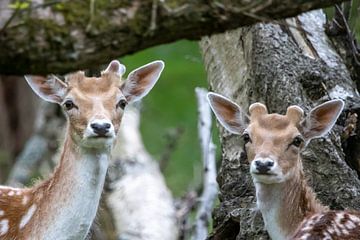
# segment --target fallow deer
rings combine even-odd
[[[0,239],[7,240],[21,239],[42,240],[79,240],[85,238],[95,217],[102,191],[111,152],[126,105],[142,98],[150,91],[158,79],[163,69],[164,65],[162,61],[156,61],[139,68],[130,73],[126,81],[122,81],[121,78],[125,71],[125,67],[114,59],[109,65],[106,70],[102,72],[100,77],[86,77],[84,73],[80,71],[70,75],[63,81],[54,76],[48,79],[40,76],[25,76],[28,83],[35,93],[48,102],[58,103],[63,109],[68,122],[59,162],[51,177],[31,188],[15,188],[0,186]]]
[[[308,185],[304,176],[300,152],[304,149],[311,139],[323,136],[332,128],[343,108],[344,103],[340,100],[331,100],[320,105],[311,110],[306,118],[302,109],[297,106],[289,106],[285,115],[275,114],[269,114],[266,106],[260,103],[254,103],[249,108],[250,117],[235,103],[220,95],[213,93],[208,93],[208,99],[211,107],[220,123],[230,132],[234,134],[242,135],[244,146],[250,166],[250,171],[256,191],[257,206],[261,213],[267,230],[271,238],[275,240],[292,239],[302,240],[319,239],[360,239],[360,213],[353,211],[330,211],[318,201],[313,191]]]

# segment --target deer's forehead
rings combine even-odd
[[[267,114],[252,120],[248,128],[252,135],[254,137],[265,140],[265,139],[274,141],[278,142],[287,139],[292,138],[300,133],[297,128],[290,120],[286,115],[274,114]]]
[[[82,92],[84,95],[89,94],[103,94],[108,95],[106,94],[114,93],[119,87],[121,83],[121,78],[118,76],[114,74],[102,74],[101,77],[85,77],[85,76],[82,72],[78,72],[69,76],[67,79],[67,82],[70,89],[76,89]]]
[[[122,96],[122,94],[119,88],[114,88],[107,91],[85,92],[77,88],[73,88],[69,90],[68,96],[73,99],[74,99],[77,104],[80,104],[85,107],[89,109],[91,109],[92,104],[93,105],[102,104],[105,108],[108,107],[112,107],[117,100]]]

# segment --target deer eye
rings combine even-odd
[[[71,100],[66,100],[64,104],[63,103],[64,108],[68,111],[74,108],[75,107],[77,106],[72,102],[74,101]]]
[[[251,139],[248,133],[244,133],[242,136],[243,139],[246,145],[248,142],[251,142]]]
[[[295,147],[300,147],[301,145],[304,141],[302,137],[298,136],[294,138],[291,144],[292,145],[297,146]]]
[[[121,108],[122,110],[126,107],[127,103],[128,102],[124,99],[120,99],[116,106],[117,108]]]

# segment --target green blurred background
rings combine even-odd
[[[125,57],[119,60],[127,67],[127,74],[134,69],[154,60],[163,60],[165,63],[165,68],[158,82],[149,95],[143,100],[141,120],[141,130],[145,146],[155,159],[159,160],[164,167],[164,172],[168,185],[175,196],[181,196],[187,191],[189,187],[194,187],[200,182],[202,167],[200,149],[197,133],[197,108],[195,92],[195,87],[207,87],[206,77],[198,44],[197,42],[184,41],[180,41],[175,43],[159,46],[142,51],[130,56]]]

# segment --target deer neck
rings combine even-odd
[[[110,155],[110,150],[106,150],[84,149],[77,146],[68,133],[63,148],[60,162],[52,177],[47,181],[40,185],[35,191],[39,192],[38,197],[34,196],[34,204],[38,210],[34,216],[33,226],[29,226],[30,232],[34,234],[29,236],[34,236],[30,239],[39,239],[43,236],[50,240],[55,239],[84,239],[86,236],[95,217],[102,191]]]
[[[304,218],[315,213],[321,212],[326,209],[319,203],[310,187],[307,184],[302,169],[299,169],[285,182],[273,184],[255,183],[257,201],[257,205],[262,214],[265,226],[271,238],[279,240],[288,239],[296,230]]]

